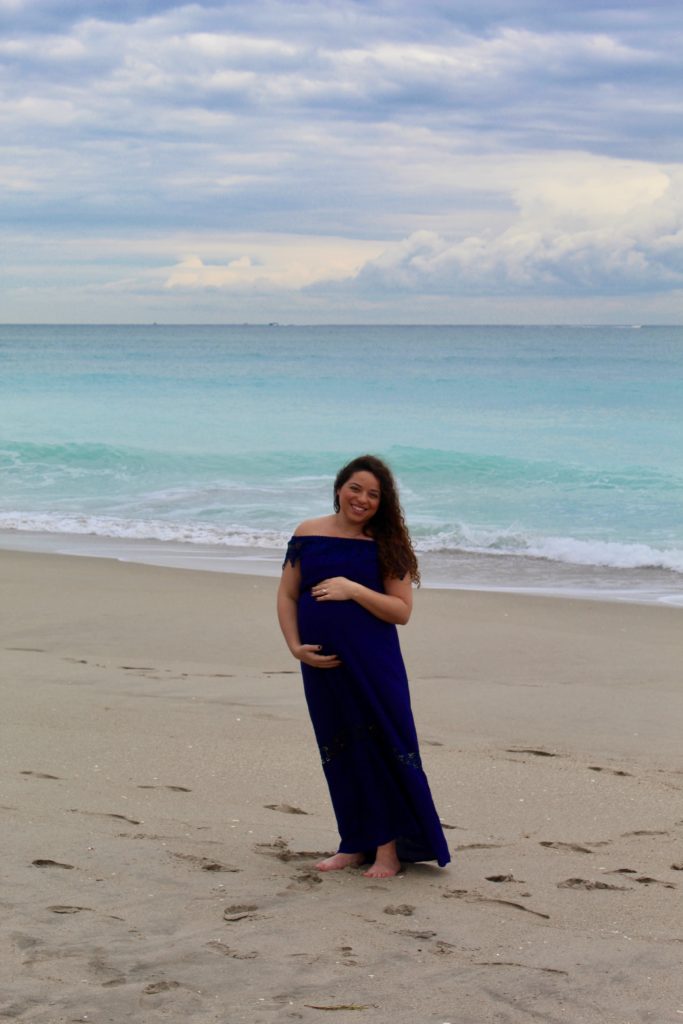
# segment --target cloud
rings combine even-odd
[[[4,191],[8,192],[33,192],[38,186],[35,174],[28,175],[26,168],[19,164],[0,164],[0,192]]]
[[[519,212],[511,225],[501,232],[450,240],[432,231],[418,231],[386,248],[379,256],[370,260],[344,286],[352,293],[381,295],[410,292],[441,295],[534,293],[598,295],[630,291],[657,292],[683,287],[683,169],[667,169],[639,163],[581,157],[557,159],[534,169],[528,167],[523,181],[513,190]]]
[[[57,127],[62,128],[72,124],[78,119],[79,115],[77,108],[67,100],[51,99],[43,95],[42,97],[26,97],[11,101],[0,101],[0,124],[11,124],[20,119],[25,129],[27,125],[35,124],[44,127]]]
[[[231,111],[251,135],[259,128],[251,119],[256,112],[274,130],[281,119],[297,124],[302,117],[327,123],[332,114],[357,123],[360,136],[368,123],[397,119],[403,124],[416,120],[442,124],[447,131],[464,124],[489,132],[495,122],[499,135],[555,135],[555,144],[568,145],[567,132],[584,133],[609,109],[644,118],[650,99],[681,95],[677,58],[663,40],[590,27],[572,31],[489,22],[482,31],[442,19],[440,5],[423,5],[418,26],[403,5],[349,4],[346,18],[335,4],[270,4],[258,20],[237,2],[226,6],[158,4],[149,16],[112,17],[113,5],[88,5],[88,17],[74,18],[67,9],[62,27],[40,31],[40,19],[34,18],[1,46],[5,60],[22,74],[5,77],[8,97],[38,100],[46,96],[78,106],[84,139],[108,130],[153,130],[153,120],[161,109],[181,109],[188,104],[197,109]],[[612,124],[602,143],[595,134],[593,147],[623,144]],[[668,124],[670,144],[679,135],[673,102]],[[543,113],[565,113],[560,132]],[[392,7],[403,13],[403,19],[389,17]],[[404,38],[412,25],[417,38]]]
[[[308,286],[319,280],[333,281],[354,275],[367,260],[381,251],[381,244],[374,242],[359,242],[336,238],[306,238],[298,236],[266,242],[262,239],[238,243],[250,250],[221,263],[206,262],[197,254],[188,255],[172,268],[164,282],[165,289],[219,289],[270,293],[281,289],[295,291]]]

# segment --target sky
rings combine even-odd
[[[683,323],[683,5],[678,0],[596,3],[561,0],[283,0],[175,3],[168,0],[0,0],[0,323],[140,323]]]

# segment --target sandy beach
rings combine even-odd
[[[274,616],[275,579],[160,568],[101,559],[0,551],[3,829],[0,1017],[34,1024],[164,1022],[188,1024],[347,1021],[407,1024],[672,1024],[683,1019],[683,757],[683,608],[424,589],[416,594],[414,617],[401,633],[425,765],[454,859],[450,867],[410,866],[396,879],[369,882],[355,868],[322,876],[311,868],[317,853],[335,849],[334,823],[301,688],[299,671],[281,639]]]

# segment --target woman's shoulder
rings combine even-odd
[[[293,535],[295,537],[318,536],[330,536],[332,527],[334,522],[334,516],[330,515],[306,520],[299,524],[296,528]]]
[[[323,538],[330,537],[330,521],[334,518],[329,516],[305,520],[297,526],[287,545],[283,568],[289,563],[294,567],[301,557],[304,549],[315,545]]]

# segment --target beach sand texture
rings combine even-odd
[[[320,875],[311,864],[336,845],[333,819],[295,663],[282,643],[274,616],[275,579],[165,569],[98,559],[4,552],[0,554],[3,826],[0,1018],[41,1024],[145,1022],[396,1022],[400,1024],[561,1024],[672,1024],[683,1019],[683,685],[683,609],[451,591],[419,591],[412,623],[401,632],[425,764],[454,858],[448,869],[412,865],[396,879],[369,882],[356,870]]]

